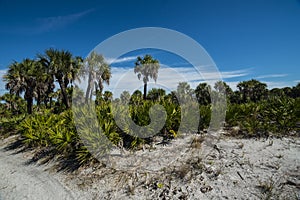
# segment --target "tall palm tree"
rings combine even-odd
[[[93,93],[95,87],[96,93],[100,93],[99,94],[98,96],[102,96],[103,88],[104,88],[103,83],[105,83],[109,84],[111,76],[111,68],[105,61],[103,56],[94,51],[85,59],[86,68],[85,72],[87,73],[88,77],[88,84],[86,92],[86,96],[85,100],[87,103],[89,99],[91,100]]]
[[[217,81],[214,86],[214,88],[215,88],[217,92],[221,93],[225,93],[228,98],[230,98],[233,93],[233,91],[227,83],[223,81]]]
[[[210,94],[211,89],[210,85],[209,85],[206,83],[200,83],[196,88],[195,90],[196,96],[200,105],[207,105],[211,103],[211,99]]]
[[[15,62],[14,61],[12,65],[10,65],[7,73],[4,77],[4,79],[7,83],[6,82],[6,87],[10,92],[10,94],[16,94],[17,97],[19,97],[21,93],[25,92],[24,95],[24,99],[26,100],[27,104],[27,110],[28,114],[31,114],[32,112],[33,103],[34,95],[35,90],[37,81],[37,69],[36,71],[37,62],[33,60],[29,59],[24,59],[21,63]]]
[[[33,60],[29,59],[24,59],[20,64],[24,71],[23,75],[24,79],[25,89],[24,99],[26,100],[27,104],[27,110],[28,114],[32,114],[34,94],[36,88],[37,82],[37,70],[36,65],[37,67],[37,62]]]
[[[19,62],[14,61],[8,68],[8,69],[7,73],[3,76],[3,79],[6,83],[5,87],[8,91],[9,89],[10,94],[15,94],[16,96],[20,96],[21,93],[25,91],[24,82],[22,74],[23,74],[23,70]]]
[[[144,91],[143,98],[146,99],[147,95],[147,83],[148,83],[150,78],[154,80],[156,83],[158,76],[158,71],[160,67],[159,62],[158,60],[154,59],[153,59],[151,55],[145,55],[144,58],[138,57],[137,56],[137,60],[135,63],[134,73],[136,73],[138,77],[139,81],[142,77],[143,79],[144,87]]]
[[[71,100],[70,102],[71,97],[68,94],[67,87],[68,89],[69,84],[73,82],[77,75],[81,66],[81,62],[82,60],[77,57],[73,58],[72,54],[68,51],[62,50],[58,50],[50,48],[46,50],[44,55],[39,55],[40,60],[46,68],[47,72],[49,75],[47,79],[48,81],[48,89],[47,93],[53,92],[53,84],[55,80],[58,82],[61,90],[62,100],[67,109],[70,108]]]
[[[193,96],[195,93],[195,92],[191,87],[189,83],[185,82],[179,82],[178,86],[177,87],[176,95],[179,99],[181,103],[185,103],[191,100]]]
[[[47,99],[46,95],[48,90],[48,86],[49,86],[47,81],[48,81],[49,74],[47,73],[46,69],[42,64],[40,61],[36,61],[35,71],[36,73],[36,81],[35,96],[37,104],[38,107],[44,100],[45,105],[47,105],[46,99]]]

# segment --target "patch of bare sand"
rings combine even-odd
[[[36,195],[42,194],[53,200],[54,191],[57,190],[56,194],[62,193],[59,199],[67,199],[73,197],[77,199],[296,199],[300,199],[300,159],[299,155],[300,145],[300,138],[266,139],[239,139],[222,137],[218,140],[206,140],[196,135],[187,135],[182,138],[178,138],[165,145],[154,145],[149,149],[133,152],[113,150],[110,156],[103,160],[106,166],[97,166],[81,169],[71,174],[51,173],[45,172],[45,166],[24,166],[25,159],[23,154],[11,155],[6,152],[1,151],[1,157],[0,161],[1,171],[5,178],[0,181],[0,195],[9,195],[8,191],[22,191],[36,199]],[[29,184],[25,186],[18,180],[33,179],[34,184]],[[9,175],[12,169],[19,172],[13,176]],[[30,170],[38,170],[33,172]]]
[[[32,155],[31,153],[16,153],[16,151],[9,151],[4,148],[12,141],[14,141],[14,136],[9,138],[1,141],[0,156],[0,199],[7,200],[36,200],[71,199],[76,199],[71,190],[68,189],[58,178],[59,174],[55,175],[50,173],[46,171],[47,166],[28,165],[27,162]]]

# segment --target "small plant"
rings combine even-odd
[[[261,192],[262,194],[261,199],[267,200],[274,199],[278,199],[278,188],[274,188],[276,187],[275,182],[271,177],[269,180],[270,181],[259,181],[259,185],[257,187]],[[276,192],[277,190],[277,194]]]
[[[157,187],[160,189],[162,189],[164,186],[164,184],[162,183],[157,183]]]
[[[197,148],[197,149],[201,148],[201,145],[204,140],[204,137],[202,136],[196,136],[194,137],[193,138],[191,144],[191,148]]]

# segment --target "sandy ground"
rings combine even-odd
[[[1,141],[0,158],[0,199],[3,200],[11,200],[9,199],[22,200],[28,199],[32,200],[39,199],[43,200],[62,199],[74,199],[72,192],[57,179],[54,174],[50,174],[50,173],[46,171],[46,166],[35,166],[28,164],[28,160],[33,155],[29,152],[25,153],[18,153],[14,151],[7,151],[5,148],[7,144],[7,140],[14,139],[10,138],[4,141]]]
[[[78,199],[291,199],[300,200],[300,138],[266,139],[236,139],[223,136],[218,141],[206,136],[203,143],[201,136],[189,135],[177,139],[166,145],[158,144],[148,148],[134,153],[125,151],[113,150],[110,157],[103,161],[104,165],[95,167],[83,168],[71,173],[65,172],[53,172],[51,163],[42,165],[34,164],[27,164],[32,156],[31,152],[16,153],[12,150],[8,151],[4,149],[13,137],[0,142],[0,199]]]

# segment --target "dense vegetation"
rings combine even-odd
[[[93,132],[93,128],[101,127],[106,137],[116,146],[129,149],[139,149],[145,144],[151,144],[154,137],[139,137],[132,134],[132,127],[118,128],[112,112],[120,113],[119,119],[124,119],[122,123],[126,126],[126,120],[129,116],[137,125],[144,126],[150,124],[149,109],[156,104],[160,104],[165,108],[167,115],[165,124],[158,134],[165,140],[170,140],[177,137],[182,132],[189,132],[193,134],[202,134],[210,125],[212,109],[212,96],[225,92],[227,100],[226,120],[223,124],[232,135],[246,137],[259,137],[273,135],[277,136],[292,135],[299,135],[300,109],[300,83],[293,87],[277,88],[268,90],[266,84],[256,80],[242,81],[237,86],[238,90],[234,91],[224,82],[220,81],[214,84],[214,88],[205,83],[201,83],[193,90],[187,82],[178,83],[177,90],[169,93],[162,89],[154,88],[147,92],[147,84],[151,78],[156,81],[159,71],[159,61],[154,59],[149,54],[142,58],[138,56],[134,68],[138,79],[142,79],[144,84],[144,92],[137,90],[131,95],[128,91],[124,91],[119,97],[113,97],[111,91],[104,91],[104,83],[108,84],[112,75],[110,66],[106,63],[102,55],[92,52],[89,57],[85,60],[78,56],[73,56],[69,51],[49,49],[42,54],[38,54],[35,59],[25,59],[20,62],[13,62],[9,67],[4,79],[6,88],[9,92],[1,96],[0,113],[1,117],[0,136],[4,137],[13,134],[18,134],[23,145],[27,148],[35,148],[41,150],[46,150],[64,159],[72,159],[80,164],[86,163],[94,159],[91,154],[83,144],[81,139],[90,140],[99,140],[101,136],[97,135],[97,131]],[[94,123],[82,121],[82,124],[87,123],[100,125],[86,130],[83,136],[79,137],[74,122],[74,118],[72,110],[72,96],[82,98],[82,103],[87,103],[95,100],[95,107],[98,122]],[[199,119],[190,117],[184,110],[182,106],[199,108],[200,114]],[[79,80],[84,76],[88,78],[86,91],[80,91],[73,82]],[[87,118],[91,120],[91,113],[88,107],[83,107],[77,112]],[[122,103],[129,105],[129,113],[124,112]],[[187,119],[183,127],[179,127],[182,119]],[[112,105],[118,105],[117,110],[113,111]],[[195,123],[199,126],[195,129],[191,129]],[[192,102],[188,99],[195,99],[198,103]],[[180,102],[188,102],[181,106]]]

